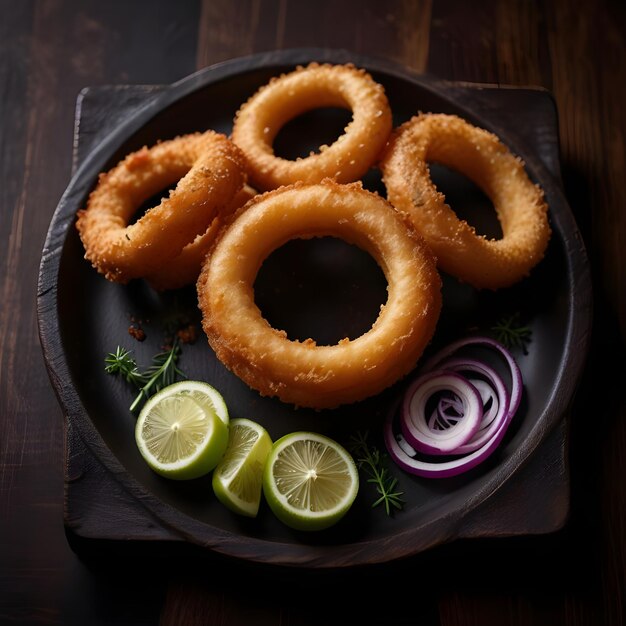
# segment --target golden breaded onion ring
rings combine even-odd
[[[296,184],[258,195],[237,213],[231,223],[221,231],[203,266],[197,285],[203,328],[216,355],[225,366],[263,395],[274,396],[297,406],[322,409],[362,400],[385,389],[413,369],[434,332],[441,308],[441,280],[432,254],[421,238],[396,210],[382,196],[363,189],[360,183],[341,185],[330,180],[317,184]],[[292,239],[334,236],[365,249],[379,263],[387,279],[388,297],[371,329],[356,339],[345,338],[335,345],[318,345],[311,339],[300,341],[287,339],[285,331],[273,328],[263,317],[255,302],[253,287],[259,268],[270,253]]]
[[[184,247],[178,256],[168,262],[155,273],[145,277],[148,283],[157,291],[177,289],[196,282],[204,259],[210,248],[217,234],[227,218],[249,200],[256,195],[257,191],[246,183],[229,204],[211,223],[206,231]]]
[[[544,256],[551,234],[543,190],[529,179],[521,159],[512,154],[496,135],[474,126],[457,116],[442,114],[419,114],[395,130],[380,164],[389,201],[399,210],[406,214],[434,252],[441,270],[477,288],[496,289],[509,286],[524,278]],[[476,233],[475,229],[465,221],[459,219],[432,182],[428,165],[428,161],[440,163],[464,174],[483,190],[494,205],[503,235],[501,239],[489,239]]]
[[[383,87],[372,79],[371,74],[350,64],[340,65],[311,63],[292,72],[273,78],[240,107],[235,117],[231,138],[244,152],[249,162],[252,185],[263,191],[298,182],[317,183],[328,177],[343,183],[355,181],[362,177],[376,161],[392,130],[392,113]],[[351,109],[353,116],[344,133],[333,144],[319,152],[297,160],[284,159],[275,155],[272,146],[275,137],[286,122],[310,110],[323,107],[335,107]]]
[[[245,156],[224,134],[208,131],[181,136],[146,147],[130,154],[108,172],[101,174],[95,188],[90,194],[86,208],[79,211],[76,225],[85,249],[85,258],[109,280],[122,283],[152,274],[180,253],[184,246],[205,230],[222,209],[228,205],[246,181]],[[127,225],[142,203],[176,183],[175,189],[159,205],[149,210],[134,224]]]

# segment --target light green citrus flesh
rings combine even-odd
[[[211,385],[203,381],[188,380],[184,380],[172,384],[168,387],[169,391],[184,395],[188,395],[206,409],[214,411],[221,420],[227,425],[229,424],[229,415],[227,407],[222,395]]]
[[[250,517],[256,517],[259,509],[262,493],[263,470],[272,446],[272,441],[267,431],[260,425],[250,420],[243,418],[237,418],[230,421],[228,446],[224,455],[213,472],[212,484],[215,495],[229,509],[238,514]]]
[[[168,478],[179,480],[187,480],[197,478],[207,474],[214,469],[224,454],[228,443],[228,421],[224,421],[217,413],[214,407],[221,396],[212,387],[209,395],[201,394],[195,381],[180,381],[163,389],[148,400],[140,412],[135,429],[135,436],[138,449],[149,466],[157,473]]]
[[[263,492],[270,508],[283,523],[297,530],[322,530],[335,524],[348,512],[356,497],[359,487],[358,471],[352,457],[342,446],[332,439],[317,433],[295,432],[284,436],[274,443],[265,467],[263,478]]]

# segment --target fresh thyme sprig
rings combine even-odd
[[[397,478],[393,477],[386,466],[387,455],[382,454],[377,448],[368,443],[368,432],[359,431],[350,438],[349,447],[354,456],[358,467],[368,476],[367,482],[374,484],[380,497],[372,504],[372,508],[384,504],[388,516],[392,515],[392,509],[402,509],[404,502],[402,496],[404,492],[396,490]]]
[[[135,412],[143,401],[166,386],[173,383],[179,378],[186,378],[185,374],[178,368],[176,364],[180,355],[180,347],[178,339],[174,339],[171,346],[154,356],[151,364],[144,373],[140,371],[135,360],[129,351],[122,347],[118,346],[115,352],[109,353],[105,359],[105,372],[114,375],[121,375],[127,382],[132,384],[140,390],[130,407],[130,412]]]
[[[128,350],[118,345],[116,349],[115,353],[109,353],[105,360],[105,371],[110,374],[114,375],[119,374],[129,383],[135,384],[138,388],[144,384],[144,377],[140,372],[135,361]]]
[[[508,348],[520,348],[524,354],[528,354],[528,343],[530,343],[532,332],[530,328],[521,324],[519,311],[498,321],[491,329],[496,334],[496,339]]]

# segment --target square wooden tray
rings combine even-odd
[[[101,542],[138,541],[181,542],[181,536],[160,523],[136,498],[130,495],[91,452],[68,420],[66,430],[65,462],[65,498],[64,519],[68,537],[74,547]],[[459,538],[502,537],[552,533],[564,526],[569,510],[569,477],[567,457],[568,419],[565,415],[562,420],[543,442],[527,464],[495,494],[463,521]],[[487,85],[447,84],[447,88],[470,105],[480,107],[496,124],[515,129],[516,139],[535,150],[556,180],[560,180],[560,169],[558,139],[558,122],[554,103],[548,92],[538,89],[501,88]],[[164,90],[168,86],[138,85],[115,85],[85,88],[77,101],[73,162],[75,170],[90,151],[122,121]]]

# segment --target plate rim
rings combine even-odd
[[[507,139],[508,133],[486,120],[476,111],[455,100],[445,89],[463,84],[420,74],[389,60],[353,53],[345,49],[298,48],[258,53],[223,61],[199,70],[167,86],[163,92],[150,99],[103,141],[94,146],[72,177],[53,214],[47,234],[40,264],[37,295],[37,316],[40,340],[49,377],[67,421],[71,419],[83,442],[106,468],[108,472],[113,472],[134,499],[140,498],[144,505],[175,533],[225,555],[261,563],[304,566],[316,568],[359,565],[388,562],[383,553],[376,560],[362,547],[381,542],[377,539],[337,545],[323,545],[288,543],[247,536],[247,544],[282,546],[279,558],[249,554],[251,549],[238,550],[238,535],[189,516],[150,492],[128,472],[103,439],[72,386],[63,384],[70,376],[70,369],[59,344],[55,349],[51,338],[60,336],[56,284],[59,276],[61,253],[76,212],[69,210],[77,196],[84,197],[94,178],[85,174],[97,169],[101,172],[106,163],[128,138],[162,110],[198,90],[247,70],[253,71],[279,65],[300,65],[313,60],[332,63],[352,63],[369,71],[390,74],[401,80],[412,82],[459,108],[494,132],[516,149],[539,179],[551,181],[558,207],[556,217],[563,241],[568,272],[569,296],[566,339],[555,387],[525,440],[525,454],[514,454],[497,466],[481,489],[476,490],[464,509],[465,514],[472,511],[501,488],[521,469],[550,430],[558,423],[573,401],[577,384],[582,374],[589,348],[592,311],[591,278],[583,241],[560,184],[537,156],[520,145]],[[437,522],[431,520],[393,537],[409,535],[415,546],[404,555],[408,556],[456,537],[460,520],[451,515],[445,533],[437,532],[435,537],[415,543],[415,536]],[[587,302],[578,302],[576,296],[580,291],[590,293]],[[181,518],[186,521],[185,528],[180,527]],[[211,537],[207,539],[207,529],[211,529]],[[548,411],[553,416],[546,421]],[[358,557],[365,552],[368,558]]]

